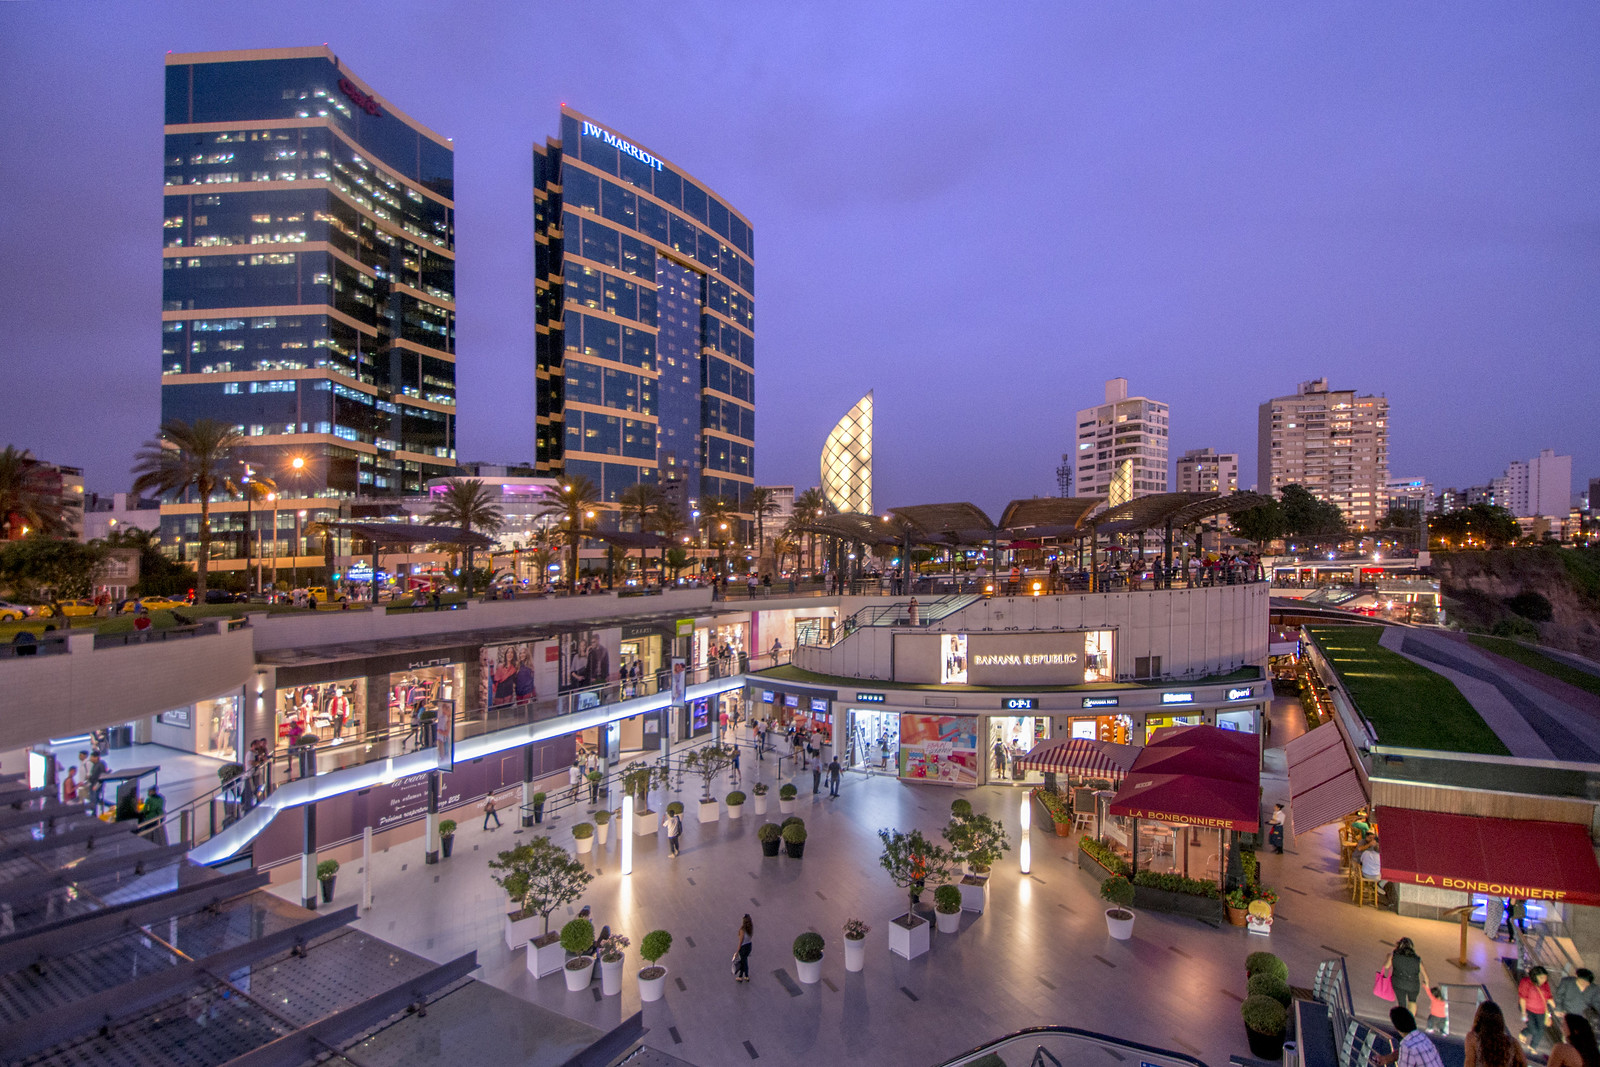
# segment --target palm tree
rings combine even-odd
[[[781,574],[785,557],[792,551],[797,551],[796,541],[789,536],[787,529],[776,534],[773,540],[772,545],[775,562],[775,571]]]
[[[736,521],[737,504],[720,497],[708,497],[701,504],[700,526],[709,540],[716,543],[718,550],[718,561],[717,580],[722,581],[726,579],[726,549],[731,532],[730,523]]]
[[[594,507],[597,502],[598,490],[590,479],[580,474],[567,479],[551,496],[540,512],[540,517],[560,517],[564,529],[557,532],[570,544],[571,562],[568,578],[569,593],[576,593],[579,546],[586,530],[594,527]]]
[[[8,445],[0,454],[0,538],[9,537],[12,526],[21,526],[47,537],[65,537],[71,534],[59,488],[49,484],[48,469],[27,450]]]
[[[819,487],[814,487],[803,491],[795,498],[795,517],[802,524],[813,522],[818,518],[835,510]],[[810,558],[809,567],[813,572],[816,567],[815,552],[817,536],[809,532],[807,536],[810,548]]]
[[[639,483],[625,489],[619,494],[618,501],[621,508],[621,516],[625,523],[630,516],[635,519],[639,531],[644,533],[650,519],[665,502],[664,496],[657,485],[649,483]],[[643,569],[647,552],[641,548],[641,569]]]
[[[229,498],[236,494],[236,486],[222,473],[233,465],[232,451],[247,440],[233,425],[207,418],[197,419],[193,424],[174,418],[162,423],[158,437],[147,441],[136,455],[132,473],[136,474],[131,489],[137,495],[150,490],[183,496],[193,489],[200,505],[199,551],[196,563],[196,603],[204,603],[211,540],[210,511],[212,496],[220,492]]]
[[[446,480],[442,491],[433,497],[431,509],[425,521],[431,525],[458,527],[464,535],[470,535],[475,527],[486,533],[495,533],[503,524],[503,511],[495,504],[492,493],[482,480],[454,478]],[[468,542],[465,547],[465,565],[463,569],[463,580],[466,596],[472,596],[472,571],[474,546]],[[456,552],[462,547],[457,543]]]
[[[756,554],[758,568],[765,549],[764,520],[766,516],[776,513],[779,509],[773,488],[756,486],[752,489],[749,496],[748,505],[756,520],[757,529]]]
[[[687,529],[683,516],[676,504],[670,501],[663,501],[651,519],[650,525],[652,530],[662,537],[664,542],[661,549],[661,567],[664,585],[668,546],[681,549],[681,541]]]

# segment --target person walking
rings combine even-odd
[[[1410,1010],[1397,1005],[1389,1011],[1391,1023],[1401,1038],[1390,1053],[1375,1057],[1372,1062],[1382,1065],[1398,1063],[1399,1067],[1444,1067],[1437,1048],[1425,1032],[1418,1028],[1413,1014]]]
[[[493,817],[496,830],[502,825],[497,810],[496,796],[491,792],[486,798],[482,809],[484,813],[483,830],[490,831],[489,820]]]
[[[813,795],[817,795],[820,791],[820,786],[823,769],[820,759],[818,761],[813,762],[811,769],[813,778]]]
[[[1520,1035],[1528,1050],[1536,1054],[1540,1052],[1545,1043],[1553,993],[1549,984],[1546,968],[1534,965],[1518,984],[1518,994],[1524,1025]]]
[[[668,814],[665,825],[669,849],[669,856],[674,857],[679,856],[680,846],[679,840],[682,832],[683,823],[680,815],[674,812]]]
[[[836,754],[828,764],[828,771],[830,791],[830,796],[835,798],[839,797],[839,789],[841,778],[841,765]]]
[[[1423,986],[1431,986],[1426,970],[1410,938],[1402,937],[1386,959],[1382,969],[1390,974],[1397,1004],[1413,1014]]]
[[[731,769],[732,783],[736,789],[741,785],[740,752],[737,741],[735,741],[732,746]]]
[[[734,955],[734,977],[736,982],[749,982],[749,959],[753,946],[753,922],[750,914],[745,914],[740,924],[736,951]]]
[[[1268,837],[1269,844],[1273,847],[1275,854],[1283,855],[1285,816],[1284,805],[1280,803],[1275,805],[1274,811],[1271,817],[1271,825]]]
[[[1557,1016],[1576,1015],[1588,1018],[1592,1029],[1595,1020],[1600,1019],[1600,989],[1594,986],[1594,972],[1587,968],[1579,968],[1571,975],[1562,978],[1555,988],[1553,1006]]]
[[[1526,1067],[1526,1058],[1521,1048],[1508,1031],[1502,1009],[1491,999],[1480,1004],[1474,1017],[1471,1029],[1465,1036],[1464,1045],[1465,1052],[1464,1067]]]
[[[1547,1060],[1547,1067],[1600,1067],[1600,1047],[1597,1047],[1594,1031],[1587,1019],[1580,1013],[1566,1013],[1561,1019],[1565,1037],[1553,1045]]]

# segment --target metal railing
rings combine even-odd
[[[1078,1064],[1110,1060],[1132,1060],[1151,1067],[1207,1067],[1203,1061],[1191,1056],[1087,1030],[1065,1026],[1038,1026],[1015,1032],[942,1062],[937,1067],[975,1067],[996,1063],[1021,1067],[1059,1067],[1063,1064]]]
[[[1375,1052],[1386,1054],[1393,1051],[1393,1042],[1389,1035],[1362,1022],[1355,1015],[1345,958],[1339,957],[1319,963],[1312,989],[1313,996],[1327,1007],[1336,1045],[1336,1053],[1340,1067],[1370,1067]]]
[[[449,729],[454,742],[559,718],[604,705],[613,705],[666,693],[671,687],[671,674],[665,672],[573,690],[550,699],[479,709],[448,719],[419,721],[351,735],[337,743],[325,741],[281,749],[215,789],[162,816],[161,827],[171,839],[196,847],[235,823],[285,783],[384,760],[436,746],[438,729]],[[685,687],[787,662],[786,652],[717,660],[686,672]]]

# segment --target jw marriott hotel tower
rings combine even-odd
[[[166,56],[162,418],[212,418],[239,427],[249,442],[240,452],[257,474],[275,479],[283,509],[326,508],[340,498],[416,493],[456,467],[453,144],[397,109],[324,47]],[[232,507],[214,520],[226,545]],[[180,543],[192,540],[194,521],[181,534]]]
[[[560,137],[534,147],[536,307],[537,465],[540,474],[589,477],[607,503],[632,484],[656,483],[685,510],[710,496],[745,503],[754,484],[754,300],[753,230],[748,220],[707,186],[637,142],[563,106]]]

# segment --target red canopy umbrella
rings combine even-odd
[[[1108,809],[1111,815],[1171,823],[1254,832],[1259,832],[1258,791],[1255,785],[1182,774],[1147,774],[1136,768],[1123,783]]]
[[[1121,781],[1138,757],[1140,750],[1134,746],[1081,738],[1046,741],[1036,746],[1018,762],[1018,766],[1036,771],[1082,777],[1093,777]]]
[[[1244,753],[1259,759],[1259,741],[1257,735],[1247,732],[1227,730],[1215,726],[1201,725],[1179,725],[1160,728],[1152,734],[1146,749],[1171,745],[1199,747]]]

